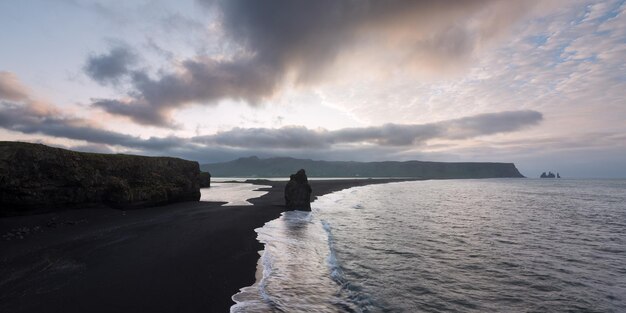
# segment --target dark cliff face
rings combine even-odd
[[[150,157],[127,155],[84,153],[49,147],[44,145],[15,142],[0,142],[0,215],[16,215],[47,211],[62,208],[79,208],[94,205],[105,205],[118,208],[128,208],[152,206],[181,201],[198,201],[200,197],[199,163],[175,158],[163,157]]]
[[[401,162],[390,161],[384,162],[353,162],[331,161],[317,161],[305,159],[281,158],[260,159],[255,157],[249,157],[223,163],[207,164],[202,165],[203,170],[211,171],[212,175],[216,177],[285,177],[301,168],[306,168],[309,177],[404,177],[434,179],[485,178],[513,178],[524,177],[517,169],[513,163],[463,162],[464,163],[411,161]]]

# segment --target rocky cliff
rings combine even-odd
[[[0,216],[27,214],[62,208],[78,208],[96,205],[105,205],[118,208],[128,208],[152,206],[181,201],[198,201],[200,197],[199,163],[170,157],[149,157],[132,155],[83,153],[50,147],[44,145],[18,142],[0,142]]]

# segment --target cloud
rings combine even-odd
[[[127,147],[141,149],[156,150],[170,148],[177,146],[179,142],[177,138],[154,138],[144,139],[137,137],[103,129],[93,125],[93,121],[63,115],[56,108],[44,103],[34,103],[18,104],[7,102],[0,102],[0,127],[6,129],[27,134],[41,134],[54,137],[85,141],[92,143]]]
[[[372,127],[350,128],[336,130],[310,129],[303,127],[285,127],[276,129],[260,128],[238,128],[208,136],[143,138],[104,129],[94,121],[69,115],[49,103],[34,100],[27,90],[12,73],[4,72],[0,80],[3,92],[0,102],[0,128],[27,134],[36,134],[44,136],[36,141],[46,143],[47,137],[63,138],[79,141],[75,145],[61,144],[68,148],[77,150],[109,153],[114,152],[175,156],[202,162],[214,162],[231,160],[242,156],[257,155],[261,157],[288,156],[313,159],[371,161],[420,159],[446,161],[516,161],[525,174],[531,176],[547,169],[559,170],[563,175],[572,175],[619,177],[623,176],[623,169],[624,132],[601,132],[573,138],[544,136],[514,140],[482,136],[518,131],[540,123],[543,118],[541,113],[534,111],[509,111],[477,115],[431,123],[406,125],[390,124]],[[432,140],[445,140],[446,149],[422,149],[438,145],[422,146]],[[574,161],[562,163],[566,159]]]
[[[27,88],[20,83],[16,75],[10,72],[0,71],[0,100],[19,101],[28,100],[28,93]]]
[[[131,118],[135,123],[146,125],[168,125],[173,126],[173,121],[168,117],[169,109],[165,108],[160,109],[151,107],[144,101],[133,100],[129,101],[105,99],[93,99],[92,105],[103,109],[112,114],[124,116]]]
[[[0,127],[6,129],[27,134],[42,134],[48,136],[89,142],[91,150],[94,144],[124,147],[144,152],[179,153],[183,151],[191,152],[205,149],[236,151],[240,152],[255,149],[269,153],[280,151],[309,151],[320,148],[344,150],[368,148],[381,149],[399,148],[404,149],[421,145],[432,139],[466,139],[486,135],[515,131],[539,123],[542,119],[542,114],[535,111],[513,111],[478,115],[433,123],[408,125],[390,124],[373,127],[339,129],[339,130],[312,129],[292,126],[275,129],[261,128],[237,128],[212,135],[184,138],[175,136],[144,139],[139,137],[104,129],[92,120],[71,116],[66,114],[51,104],[44,102],[27,100],[22,102],[0,101]],[[11,77],[14,85],[21,86],[16,77],[6,74]],[[23,99],[30,99],[29,94],[23,94]]]
[[[137,62],[137,56],[128,46],[118,46],[111,49],[109,52],[97,55],[93,55],[89,56],[85,65],[84,70],[87,75],[99,83],[106,84],[110,83],[117,84],[123,76],[129,74],[133,65]]]
[[[422,70],[434,66],[439,70],[466,62],[493,40],[499,37],[533,8],[537,1],[521,1],[517,2],[489,0],[449,1],[405,1],[383,2],[378,1],[290,0],[257,1],[234,0],[230,1],[199,1],[208,8],[217,12],[228,44],[234,47],[227,56],[198,56],[178,62],[173,71],[151,78],[146,73],[136,72],[131,75],[131,92],[124,99],[94,99],[94,105],[112,114],[127,116],[138,124],[172,127],[171,115],[174,110],[195,103],[214,104],[223,99],[243,100],[253,105],[273,96],[284,82],[292,78],[301,85],[316,84],[335,64],[339,67],[352,61],[363,63],[362,70],[376,66],[402,68],[412,67]],[[106,82],[127,71],[125,63],[111,53],[92,58],[89,64],[95,64],[89,73],[97,80]],[[112,63],[111,70],[99,64]]]
[[[3,72],[0,76],[0,89],[2,93],[0,97],[0,128],[27,134],[41,134],[54,137],[85,141],[94,144],[101,144],[151,150],[157,150],[175,147],[180,143],[179,138],[168,137],[143,139],[138,137],[107,130],[102,128],[94,121],[65,114],[62,110],[51,104],[43,101],[32,100],[32,96],[28,93],[14,74],[9,72]]]
[[[285,148],[289,149],[330,147],[337,145],[358,145],[393,146],[397,147],[422,145],[429,140],[439,139],[462,140],[487,135],[516,131],[540,123],[543,118],[541,113],[534,111],[509,111],[496,113],[483,114],[457,119],[433,123],[410,125],[386,124],[381,126],[357,128],[348,128],[331,131],[320,129],[315,130],[292,126],[275,129],[259,128],[236,128],[213,135],[193,137],[194,142],[211,145],[218,145],[241,148]]]
[[[133,72],[131,79],[135,90],[129,100],[101,99],[94,99],[93,105],[110,113],[129,117],[137,123],[145,125],[170,126],[175,125],[170,116],[172,110],[198,100],[209,101],[214,101],[225,98],[246,100],[251,103],[255,103],[272,94],[277,83],[275,69],[261,64],[251,64],[252,59],[244,60],[239,58],[238,62],[213,60],[209,58],[200,58],[183,61],[176,73],[164,75],[155,80],[142,72]]]
[[[445,137],[449,139],[466,139],[486,135],[516,131],[532,125],[536,125],[543,120],[543,116],[540,112],[528,110],[522,111],[508,111],[496,113],[488,113],[437,123],[441,127],[445,129]]]
[[[180,147],[225,147],[237,149],[260,148],[267,151],[278,149],[298,150],[303,149],[327,148],[350,145],[356,146],[363,145],[386,147],[401,147],[421,145],[431,139],[465,139],[505,132],[511,132],[539,123],[543,116],[537,111],[521,111],[486,114],[435,123],[418,125],[406,125],[388,124],[376,127],[348,128],[333,131],[290,126],[276,129],[258,128],[236,128],[213,135],[184,138],[174,136],[161,138],[153,137],[146,139],[103,129],[93,125],[91,121],[61,114],[57,109],[49,105],[38,103],[16,104],[8,102],[0,102],[0,127],[28,134],[38,134],[102,144],[155,151],[172,149]]]
[[[533,8],[537,1],[516,2],[493,0],[450,1],[432,0],[408,1],[346,1],[324,0],[317,1],[295,0],[279,0],[259,2],[252,0],[199,0],[204,4],[222,13],[224,30],[236,41],[243,44],[246,49],[255,53],[259,60],[283,68],[280,72],[295,70],[298,81],[308,81],[315,78],[343,52],[372,48],[393,55],[400,50],[407,58],[396,59],[403,67],[406,61],[413,61],[423,65],[442,58],[449,63],[465,60],[486,43],[502,34]]]

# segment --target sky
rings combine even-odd
[[[0,140],[35,142],[79,151],[174,156],[210,164],[255,155],[260,157],[285,156],[323,160],[381,161],[398,160],[514,162],[523,175],[536,178],[542,171],[559,171],[563,177],[626,178],[626,1],[546,0],[542,1],[474,0],[377,1],[373,0],[184,0],[178,1],[156,0],[23,0],[0,2]]]

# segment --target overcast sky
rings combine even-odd
[[[551,0],[547,1],[466,0],[383,1],[299,0],[192,0],[170,1],[22,0],[0,2],[0,139],[36,142],[83,151],[175,156],[207,163],[254,155],[303,157],[312,159],[372,161],[387,160],[476,161],[514,162],[525,176],[537,177],[542,171],[559,171],[564,177],[626,177],[626,1]]]

